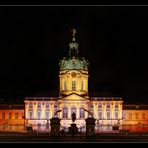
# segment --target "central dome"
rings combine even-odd
[[[88,61],[83,57],[82,59],[79,55],[78,46],[78,42],[77,44],[75,37],[76,30],[74,30],[75,32],[73,34],[72,42],[70,43],[69,44],[70,49],[69,50],[68,56],[63,58],[64,59],[61,59],[59,63],[60,67],[60,70],[83,70],[87,71],[88,69],[88,65],[89,65]]]
[[[86,58],[81,58],[75,57],[73,56],[71,59],[70,57],[66,58],[65,57],[61,60],[60,61],[60,70],[88,70],[88,61],[84,59]]]

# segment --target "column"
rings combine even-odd
[[[62,109],[63,104],[61,103],[58,104],[59,110],[63,110]],[[59,117],[61,120],[62,116],[62,112],[63,111],[59,112]]]
[[[41,107],[41,116],[42,114],[41,119],[46,119],[46,115],[45,110],[46,103],[47,102],[43,101]]]
[[[53,101],[51,101],[50,106],[50,118],[52,118],[54,114],[54,110]]]
[[[94,118],[97,118],[97,103],[95,101],[93,104],[94,108],[93,109],[94,114]]]
[[[76,107],[77,111],[76,112],[76,119],[79,119],[80,118],[79,113],[80,113],[79,106],[80,106],[79,103],[75,105],[78,107]]]
[[[37,119],[37,105],[38,101],[34,102],[31,103],[33,103],[32,107],[33,106],[32,110],[33,112],[33,119]]]
[[[71,104],[69,102],[68,107],[68,119],[72,118],[71,117]]]

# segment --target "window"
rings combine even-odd
[[[9,113],[9,117],[7,118],[12,119],[12,113]]]
[[[49,103],[46,103],[46,108],[49,108]]]
[[[39,103],[38,102],[37,108],[41,108],[41,104]]]
[[[142,119],[145,119],[145,113],[142,113]]]
[[[116,104],[115,107],[115,109],[118,109],[118,104]]]
[[[77,108],[73,107],[71,109],[71,116],[73,112],[76,114],[76,109]]]
[[[32,119],[33,118],[33,114],[31,109],[29,112],[29,118]]]
[[[115,112],[115,119],[118,119],[118,112]]]
[[[68,89],[66,87],[66,81],[64,81],[64,90]]]
[[[132,113],[129,113],[129,119],[132,119]]]
[[[110,104],[107,104],[106,108],[109,109],[110,108]]]
[[[59,107],[56,105],[54,105],[54,109],[57,109]]]
[[[99,112],[98,114],[98,118],[101,119],[102,119],[102,112]]]
[[[107,119],[110,119],[110,112],[107,112]]]
[[[85,118],[84,109],[82,108],[80,108],[80,118]]]
[[[76,81],[72,81],[72,91],[75,91],[76,89]]]
[[[81,90],[84,90],[84,81],[82,81],[81,84]]]
[[[33,107],[31,102],[30,104],[29,102],[29,108],[32,108]]]
[[[63,118],[68,118],[68,111],[67,107],[64,107],[63,109],[63,113],[62,111],[63,115],[62,114]]]
[[[46,111],[46,118],[48,121],[49,117],[49,111]]]
[[[15,113],[15,119],[18,119],[18,113]]]
[[[92,103],[90,106],[90,109],[94,109],[92,108],[94,107]]]
[[[40,119],[41,119],[41,110],[38,110],[37,113],[37,118]]]
[[[3,111],[2,115],[2,119],[5,119],[5,113]]]
[[[98,108],[101,109],[102,108],[102,104],[100,103],[99,102]]]
[[[136,119],[139,119],[139,115],[140,114],[136,113]]]

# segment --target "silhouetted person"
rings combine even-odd
[[[76,119],[76,115],[73,111],[72,116],[72,121],[74,122]]]

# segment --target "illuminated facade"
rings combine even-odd
[[[58,116],[61,120],[61,129],[68,130],[68,128],[72,122],[71,116],[74,111],[76,115],[76,122],[78,129],[82,132],[86,130],[85,119],[89,116],[93,116],[96,120],[96,124],[95,128],[96,132],[113,132],[113,126],[118,125],[120,130],[129,130],[132,132],[148,132],[148,105],[124,105],[122,98],[118,97],[90,97],[88,91],[88,79],[89,75],[88,70],[89,63],[88,63],[87,59],[80,57],[78,47],[78,43],[76,42],[75,35],[76,31],[73,29],[73,36],[72,40],[69,45],[69,51],[68,56],[64,57],[59,62],[60,69],[59,72],[59,97],[26,97],[24,101],[25,104],[19,107],[16,105],[0,105],[0,131],[25,131],[26,126],[32,126],[34,130],[46,132],[50,132],[50,119],[55,116]]]
[[[19,105],[15,104],[11,105],[1,104],[0,107],[0,131],[23,131],[25,130],[24,123],[25,123],[24,116],[24,105]]]
[[[88,92],[88,67],[89,63],[86,59],[79,56],[78,43],[76,42],[75,35],[76,31],[73,29],[73,37],[71,42],[69,45],[69,51],[68,56],[63,58],[59,63],[60,67],[59,76],[59,98],[49,97],[50,98],[44,97],[27,97],[25,101],[25,117],[27,125],[31,125],[37,130],[45,131],[49,131],[50,127],[46,125],[50,124],[50,120],[54,115],[55,111],[62,110],[57,115],[61,120],[61,128],[68,129],[68,128],[72,122],[71,116],[74,111],[76,115],[76,123],[79,129],[80,130],[85,131],[85,120],[89,115],[93,116],[96,120],[96,130],[100,130],[104,131],[111,130],[113,125],[122,124],[122,102],[123,104],[122,98],[100,97],[89,97]],[[91,112],[89,114],[85,110]]]

